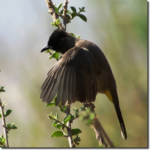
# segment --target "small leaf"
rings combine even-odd
[[[17,129],[17,125],[16,127],[14,123],[11,124],[11,129]]]
[[[85,7],[81,7],[83,8],[79,8],[80,12],[85,12]]]
[[[49,103],[51,104],[46,104],[46,108],[47,107],[55,106],[55,103],[53,102]]]
[[[76,128],[71,130],[72,131],[72,135],[76,135],[82,133],[82,131],[80,129]]]
[[[76,15],[76,13],[71,13],[72,20]]]
[[[51,137],[63,137],[64,136],[62,131],[56,131],[52,133]]]
[[[56,23],[54,22],[51,23],[52,26],[57,27]]]
[[[78,109],[74,107],[73,109],[75,112],[79,112],[79,110]]]
[[[63,9],[59,12],[62,14],[63,14]]]
[[[64,123],[66,123],[72,119],[72,115],[71,114],[69,115],[64,118]]]
[[[73,12],[76,13],[76,8],[74,7],[70,7]]]
[[[0,112],[0,118],[2,118],[2,114]]]
[[[71,18],[70,15],[66,14],[66,17],[67,23],[70,23]]]
[[[75,34],[71,33],[70,34],[74,37],[76,37]]]
[[[65,107],[60,107],[60,111],[65,113],[67,108],[67,106],[63,106]]]
[[[68,9],[66,13],[71,14],[71,13]]]
[[[52,125],[54,127],[58,126],[57,125],[57,121],[54,121]]]
[[[78,38],[80,38],[80,35],[77,35],[79,36],[75,36]]]
[[[61,55],[59,59],[63,58],[62,57]]]
[[[5,91],[4,87],[1,87],[0,90],[0,92],[5,92]]]
[[[8,109],[5,114],[5,118],[6,117],[11,114],[12,110]]]
[[[85,107],[81,107],[81,111],[86,111]]]
[[[83,21],[87,22],[87,20],[86,16],[82,15],[83,14],[78,14],[78,15]]]
[[[58,114],[57,112],[55,118],[58,119]]]
[[[62,127],[62,124],[58,123],[57,124],[55,127],[59,129],[63,128]]]
[[[55,12],[58,13],[59,13],[59,12],[58,8],[54,5]]]
[[[93,114],[92,112],[90,115],[90,120],[93,120],[95,116],[94,112]]]
[[[51,55],[51,50],[49,49],[44,52],[46,53],[50,53]]]
[[[47,116],[51,119],[55,119],[55,116],[51,114],[50,114]]]
[[[60,23],[60,19],[57,19],[56,21],[56,25],[59,25]]]
[[[55,52],[52,54],[53,55],[49,57],[49,59],[56,58],[54,59],[59,60],[59,53]]]
[[[62,7],[63,3],[60,3],[57,8],[58,10]]]

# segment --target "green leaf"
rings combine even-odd
[[[12,110],[8,109],[5,114],[5,118],[6,117],[11,114]]]
[[[67,106],[63,106],[65,107],[60,107],[60,111],[65,113],[67,108]]]
[[[93,114],[92,112],[90,115],[90,120],[93,120],[95,116],[94,112]]]
[[[58,119],[58,114],[57,112],[55,118]]]
[[[51,119],[55,119],[55,117],[56,116],[52,115],[52,113],[47,116]]]
[[[85,7],[81,7],[83,8],[79,8],[80,12],[85,12]]]
[[[60,3],[57,8],[58,10],[62,7],[63,3]]]
[[[10,130],[11,128],[11,124],[7,124],[6,127],[7,130]]]
[[[62,14],[63,14],[63,9],[59,12]]]
[[[0,145],[4,146],[6,141],[6,140],[3,136],[1,137],[0,138]]]
[[[49,59],[56,58],[54,59],[59,60],[59,53],[55,52],[52,54],[53,55],[49,57]]]
[[[57,121],[54,121],[52,125],[54,127],[58,126],[57,125]]]
[[[57,128],[60,129],[61,129],[62,125],[62,124],[56,122],[58,121],[54,121],[52,125],[52,126]]]
[[[55,102],[50,102],[52,103],[46,104],[46,108],[47,107],[55,106]]]
[[[71,33],[70,34],[74,37],[76,37],[75,34]]]
[[[74,107],[73,109],[75,112],[79,112],[79,110],[78,109]]]
[[[87,20],[86,16],[85,16],[82,14],[78,14],[78,15],[83,21],[87,22]]]
[[[76,15],[76,13],[71,13],[72,20]]]
[[[17,129],[17,125],[16,127],[14,123],[11,124],[11,129]]]
[[[80,38],[80,35],[77,35],[79,36],[75,36],[78,38]]]
[[[56,21],[56,25],[59,25],[60,23],[60,19],[57,19]]]
[[[75,135],[82,133],[82,131],[80,129],[76,128],[71,130],[72,132],[72,136]]]
[[[81,111],[86,111],[85,107],[81,107]]]
[[[4,87],[1,87],[0,90],[0,92],[5,92],[5,91]]]
[[[51,50],[49,49],[44,52],[46,53],[50,53],[51,55]]]
[[[61,55],[59,59],[63,58],[62,57]]]
[[[74,7],[70,7],[73,12],[76,13],[76,8]]]
[[[68,9],[66,13],[71,14],[71,13]]]
[[[70,21],[71,19],[70,15],[66,14],[66,18],[67,22],[68,23],[72,22]]]
[[[64,123],[66,123],[72,119],[72,115],[71,114],[69,115],[64,118]]]
[[[58,8],[54,5],[55,12],[58,13],[59,13],[59,12]]]
[[[62,131],[56,131],[52,133],[51,137],[63,137],[64,136]]]
[[[51,25],[55,27],[58,27],[55,22],[52,22]]]
[[[2,118],[2,114],[0,112],[0,118]]]

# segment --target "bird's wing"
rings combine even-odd
[[[60,104],[60,102],[63,107],[66,103],[70,104],[76,102],[74,101],[86,102],[90,102],[95,101],[96,96],[97,92],[97,86],[95,73],[94,66],[93,61],[94,63],[94,56],[89,51],[82,48],[76,47],[74,47],[65,53],[62,59],[61,59],[56,63],[54,65],[49,72],[48,71],[47,77],[42,86],[42,88],[41,99],[46,102],[49,103],[53,100],[56,95],[57,95],[56,101],[55,102],[56,106]]]

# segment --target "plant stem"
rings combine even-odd
[[[110,147],[114,147],[114,146],[107,134],[103,128],[100,122],[96,116],[96,114],[94,110],[95,107],[94,104],[90,103],[86,105],[88,106],[86,107],[90,108],[90,111],[95,114],[95,117],[92,124],[96,135],[96,137],[100,145],[103,145],[104,147],[108,147],[107,143],[105,141],[106,138],[106,140],[108,143]],[[105,136],[105,139],[104,138]]]
[[[63,23],[65,31],[66,31],[66,14],[67,10],[68,0],[65,0],[63,8],[64,8],[63,11],[64,9],[63,14]]]
[[[71,125],[71,121],[67,122],[68,129],[67,127],[68,138],[69,146],[71,147],[75,147],[75,145],[73,143],[72,136]],[[68,105],[67,104],[66,115],[69,115],[70,113],[70,106]]]
[[[6,140],[6,146],[9,147],[8,138],[8,132],[6,128],[6,122],[4,114],[4,107],[0,98],[0,104],[2,115],[2,123],[4,134],[4,136]]]
[[[55,11],[54,6],[52,0],[45,0],[46,3],[49,10],[50,15],[51,14],[53,21],[56,21],[59,17],[57,13]],[[61,22],[59,25],[59,28],[64,30],[64,27],[63,29]]]

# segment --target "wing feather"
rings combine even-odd
[[[90,102],[95,101],[95,99],[97,92],[97,86],[94,65],[94,56],[87,50],[78,47],[74,47],[65,53],[62,59],[57,62],[48,73],[47,75],[48,75],[42,86],[42,90],[41,97],[43,101],[47,101],[47,103],[49,103],[53,100],[57,93],[57,97],[55,103],[56,106],[60,104],[63,106],[68,103],[69,104],[76,102],[74,101],[86,102]]]

